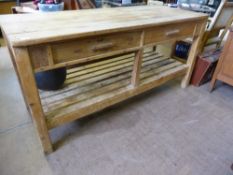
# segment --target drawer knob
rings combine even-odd
[[[167,33],[164,35],[169,36],[175,35],[180,33],[180,30],[178,29],[176,29],[171,31],[165,32]]]
[[[110,42],[109,43],[105,43],[97,45],[92,48],[93,51],[97,51],[111,48],[114,46],[114,43]]]

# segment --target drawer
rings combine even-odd
[[[140,46],[140,44],[141,32],[137,31],[139,32],[129,32],[113,34],[98,36],[76,40],[59,43],[52,44],[51,47],[53,58],[55,64],[66,62],[79,59],[89,58],[93,56],[96,56],[110,53],[116,51],[124,50]]]
[[[194,22],[190,22],[186,23],[182,23],[165,25],[163,26],[153,27],[145,30],[145,35],[144,44],[151,44],[153,43],[166,41],[175,39],[179,39],[183,37],[185,37],[192,36],[194,32],[196,25],[196,23]]]

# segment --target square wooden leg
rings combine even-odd
[[[194,37],[192,45],[190,50],[189,55],[187,62],[187,64],[189,67],[187,72],[185,76],[182,81],[181,86],[183,88],[187,87],[189,85],[190,81],[193,71],[196,61],[196,58],[199,53],[201,50],[201,42],[203,38],[202,39],[206,26],[206,22],[204,22],[201,27],[201,35],[197,36],[199,37]]]
[[[44,114],[42,108],[41,103],[35,81],[34,74],[31,64],[30,59],[27,48],[13,48],[13,53],[15,57],[16,63],[15,61],[17,71],[19,75],[19,78],[25,100],[28,106],[32,116],[35,125],[39,135],[43,148],[45,153],[49,153],[53,151],[52,146],[52,144],[49,136],[48,129],[46,123]]]

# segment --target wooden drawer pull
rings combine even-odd
[[[168,36],[170,36],[175,35],[180,33],[180,30],[179,29],[175,29],[177,30],[173,30],[168,32],[167,31],[165,35]]]
[[[95,51],[106,49],[112,48],[114,45],[114,43],[110,42],[109,43],[99,44],[101,45],[94,46],[92,50]]]

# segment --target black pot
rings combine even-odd
[[[63,84],[66,79],[66,68],[59,68],[57,69],[51,70],[40,72],[35,74],[36,83],[38,88],[42,90],[57,90],[62,87]]]

